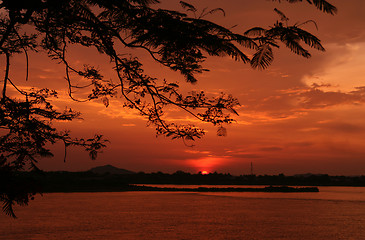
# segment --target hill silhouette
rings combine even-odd
[[[133,172],[128,170],[118,168],[109,165],[94,168],[84,172],[67,172],[63,171],[49,172],[37,172],[33,171],[25,172],[18,172],[19,176],[23,178],[28,182],[33,181],[39,186],[42,192],[94,192],[117,191],[182,191],[182,189],[175,190],[175,186],[164,188],[156,186],[140,186],[144,184],[202,185],[242,185],[240,188],[245,188],[243,185],[250,185],[273,186],[277,188],[273,189],[266,189],[260,188],[255,190],[239,189],[232,190],[227,186],[223,189],[214,190],[215,186],[209,188],[193,189],[187,186],[185,188],[186,191],[286,191],[289,189],[280,189],[283,186],[365,186],[365,176],[330,176],[326,174],[286,176],[284,174],[274,175],[244,175],[236,176],[216,172],[207,174],[198,173],[194,174],[182,171],[178,171],[172,174],[159,172],[148,173],[140,172],[133,174]],[[299,191],[305,191],[309,189],[302,189]]]
[[[136,173],[125,169],[118,168],[111,165],[103,165],[105,166],[100,166],[92,168],[88,171],[98,174],[134,174]]]

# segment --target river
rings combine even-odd
[[[118,192],[96,193],[51,193],[41,196],[37,195],[35,200],[31,202],[29,206],[15,208],[18,219],[13,219],[3,214],[0,215],[0,239],[9,240],[96,239],[100,240],[139,239],[243,239],[254,240],[289,239],[293,240],[308,239],[347,239],[359,240],[365,238],[365,187],[320,187],[320,193],[195,193],[173,192]]]

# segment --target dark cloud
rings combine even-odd
[[[343,122],[331,122],[327,123],[321,125],[322,129],[326,129],[328,130],[341,132],[346,133],[360,133],[364,131],[364,127],[359,125]]]
[[[292,142],[288,144],[288,146],[293,147],[309,147],[314,145],[314,142],[304,141],[302,142]]]
[[[298,96],[304,99],[299,105],[306,109],[310,109],[325,108],[337,105],[344,104],[354,104],[365,103],[365,96],[364,92],[360,87],[358,91],[347,92],[349,93],[338,91],[337,92],[331,91],[324,91],[320,89],[315,87],[311,87],[310,89],[299,94]]]
[[[244,154],[236,153],[238,154],[233,154],[230,156],[237,158],[261,158],[262,156],[255,154]]]
[[[287,89],[280,91],[276,91],[273,95],[243,103],[246,111],[265,112],[270,116],[276,118],[285,118],[300,112],[306,112],[312,110],[325,109],[336,106],[348,104],[349,105],[357,105],[365,103],[365,87],[357,87],[356,90],[348,92],[326,90],[331,87],[330,85],[314,84],[309,87]]]
[[[280,151],[284,149],[280,147],[279,147],[265,147],[258,149],[261,151],[269,151],[267,152]]]

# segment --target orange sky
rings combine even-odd
[[[219,13],[209,18],[228,27],[238,24],[236,31],[241,33],[251,27],[272,25],[278,16],[272,11],[275,7],[281,10],[295,23],[311,19],[317,22],[319,30],[309,23],[305,28],[320,38],[327,51],[323,53],[312,50],[313,57],[308,60],[292,54],[284,48],[276,51],[274,64],[264,71],[253,70],[248,65],[225,58],[209,58],[204,66],[212,71],[199,75],[199,83],[193,86],[183,83],[184,87],[198,90],[203,89],[210,93],[230,92],[240,100],[241,106],[237,123],[228,126],[228,137],[217,137],[215,128],[207,124],[196,123],[208,130],[207,135],[201,140],[196,141],[194,147],[187,147],[180,141],[175,141],[162,137],[155,138],[154,129],[146,127],[146,121],[137,114],[129,112],[121,107],[121,101],[117,99],[111,100],[111,104],[107,109],[100,101],[78,104],[62,96],[55,103],[60,106],[71,106],[83,112],[83,119],[70,124],[59,123],[58,126],[71,129],[75,136],[87,136],[96,133],[104,134],[111,142],[95,162],[90,160],[85,152],[76,148],[70,150],[68,161],[64,164],[62,145],[55,146],[56,158],[40,160],[40,166],[46,170],[86,170],[94,166],[108,164],[134,171],[154,171],[173,172],[180,170],[193,172],[208,171],[229,172],[233,174],[249,174],[251,161],[256,174],[271,174],[322,173],[352,175],[365,174],[365,66],[365,2],[361,0],[330,0],[340,11],[334,16],[324,14],[307,4],[280,4],[264,0],[231,0],[227,1],[213,0],[188,1],[201,9],[206,6],[211,8],[222,7],[226,12],[226,18]],[[54,87],[65,93],[66,83],[63,79],[63,67],[49,61],[44,55],[31,54],[31,72],[30,81],[32,85]],[[73,64],[81,66],[85,63],[97,66],[104,71],[104,75],[113,78],[113,71],[107,63],[108,61],[93,51],[75,48],[68,51]],[[143,54],[137,53],[144,61],[146,72],[153,76],[182,81],[181,77],[154,63]],[[180,121],[194,120],[189,116],[178,112],[170,112],[169,118]],[[162,0],[162,6],[176,8],[179,0]],[[23,69],[12,72],[13,79],[24,75]],[[14,58],[13,66],[24,63],[24,58]]]

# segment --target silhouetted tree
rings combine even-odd
[[[280,18],[273,26],[266,29],[258,27],[252,28],[242,35],[204,18],[209,14],[224,12],[221,8],[199,12],[192,4],[180,1],[182,12],[157,8],[159,0],[2,0],[0,6],[1,11],[0,26],[0,54],[5,60],[2,95],[0,104],[0,168],[1,172],[0,199],[3,203],[3,210],[8,214],[14,216],[12,208],[14,203],[27,204],[29,200],[38,190],[31,187],[23,188],[18,181],[17,173],[26,168],[37,170],[37,159],[53,155],[46,145],[61,141],[65,144],[65,148],[71,145],[82,146],[90,153],[90,157],[94,159],[107,142],[100,134],[88,139],[72,138],[68,131],[58,131],[51,123],[55,121],[71,121],[81,114],[69,108],[58,112],[48,99],[57,96],[57,91],[48,89],[22,89],[17,85],[18,79],[9,79],[12,55],[25,54],[28,80],[28,52],[45,51],[52,60],[64,65],[66,82],[68,86],[70,98],[76,101],[89,101],[100,98],[107,108],[111,96],[122,96],[125,101],[124,106],[136,110],[147,119],[149,125],[154,126],[158,135],[164,135],[173,139],[193,140],[204,136],[204,131],[196,126],[167,122],[164,118],[164,112],[167,106],[176,106],[204,122],[208,122],[218,127],[217,135],[225,135],[224,124],[230,124],[233,120],[229,113],[237,114],[235,109],[240,103],[232,95],[222,94],[209,99],[204,92],[194,92],[184,95],[180,92],[178,83],[158,79],[145,73],[142,62],[137,57],[125,55],[126,49],[140,49],[146,51],[153,60],[174,71],[181,73],[190,84],[197,81],[196,74],[204,72],[203,63],[207,56],[230,56],[235,60],[250,64],[254,68],[264,69],[269,66],[273,59],[273,48],[278,48],[280,42],[297,54],[307,58],[311,55],[302,45],[303,43],[318,50],[324,50],[318,38],[301,28],[303,24],[290,25],[287,17],[280,10],[275,10]],[[96,48],[100,53],[108,57],[114,66],[116,82],[105,79],[100,71],[86,63],[82,70],[72,66],[67,57],[67,49],[73,45]],[[306,0],[321,11],[332,14],[336,13],[336,8],[325,0]],[[90,88],[90,93],[86,99],[77,99],[73,94],[75,89]],[[15,89],[20,96],[9,95],[8,87]],[[249,49],[256,52],[251,59],[246,53]],[[73,75],[81,77],[83,82],[75,82]],[[302,0],[286,0],[292,4]],[[82,86],[85,79],[89,82]]]

